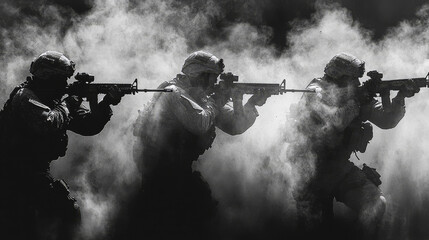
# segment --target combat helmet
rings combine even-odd
[[[334,56],[325,67],[324,71],[326,74],[334,79],[337,79],[343,76],[348,76],[356,78],[362,77],[365,71],[365,62],[359,59],[352,55],[345,53],[341,53]]]
[[[223,59],[220,59],[210,53],[202,51],[198,51],[189,55],[185,61],[181,71],[186,75],[193,77],[197,76],[201,73],[213,73],[218,74],[222,73],[224,68]]]
[[[75,63],[67,58],[64,54],[54,51],[46,51],[32,61],[30,68],[30,73],[39,78],[44,79],[48,79],[52,77],[59,76],[63,76],[68,78],[72,76],[75,70]]]

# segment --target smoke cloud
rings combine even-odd
[[[182,63],[189,53],[202,48],[225,60],[226,70],[238,75],[243,82],[279,82],[285,78],[289,88],[304,88],[312,78],[322,76],[324,67],[331,57],[340,52],[348,52],[364,60],[367,69],[383,71],[386,79],[424,76],[429,66],[429,48],[427,42],[429,35],[428,6],[422,7],[411,20],[404,20],[374,42],[372,32],[362,27],[349,11],[339,4],[318,2],[303,13],[304,18],[286,19],[280,23],[290,26],[283,31],[287,48],[280,50],[272,41],[278,37],[278,29],[267,23],[266,13],[259,12],[261,1],[233,1],[228,5],[223,1],[183,1],[179,3],[170,0],[120,1],[107,0],[83,1],[84,5],[73,5],[68,1],[40,1],[30,6],[24,1],[8,1],[0,3],[1,11],[5,17],[0,20],[0,79],[1,102],[5,102],[12,87],[25,80],[31,60],[46,50],[59,50],[76,62],[78,71],[94,74],[97,82],[131,83],[136,77],[143,88],[154,88],[179,73]],[[288,145],[285,140],[287,132],[290,105],[297,102],[301,96],[297,93],[271,97],[259,111],[260,115],[253,127],[242,135],[230,136],[217,129],[217,137],[212,147],[195,164],[210,184],[215,198],[219,201],[222,237],[226,239],[245,237],[256,239],[288,236],[293,227],[296,210],[291,192],[296,180],[290,161],[286,156]],[[106,239],[120,206],[131,192],[139,186],[140,177],[132,155],[133,140],[132,127],[139,111],[150,98],[150,93],[124,97],[120,105],[113,107],[114,115],[103,131],[95,137],[84,137],[71,133],[67,156],[52,163],[51,170],[55,177],[66,179],[80,204],[83,215],[82,239]],[[382,235],[387,239],[421,239],[429,236],[424,224],[428,221],[429,197],[427,149],[429,128],[425,120],[429,112],[426,88],[414,97],[406,100],[408,113],[395,129],[385,131],[375,128],[374,137],[365,153],[351,159],[360,167],[363,162],[378,169],[382,176],[382,189],[389,203]],[[224,6],[241,6],[237,9],[251,9],[238,18],[229,16]],[[275,6],[276,1],[268,2],[267,6]]]

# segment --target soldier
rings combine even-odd
[[[122,93],[116,88],[112,88],[102,101],[98,103],[96,95],[88,97],[91,102],[91,111],[85,108],[80,97],[72,95],[62,99],[65,94],[68,79],[73,75],[76,65],[60,52],[48,51],[39,56],[31,63],[30,72],[32,76],[13,90],[1,113],[1,159],[0,178],[2,193],[0,203],[1,235],[7,239],[72,239],[77,226],[80,222],[80,212],[76,201],[69,193],[68,185],[62,180],[54,180],[49,172],[50,162],[65,155],[68,139],[66,131],[69,130],[85,136],[98,134],[110,119],[112,112],[109,105],[116,105],[121,101]]]
[[[364,62],[349,54],[342,53],[333,57],[325,68],[323,77],[314,79],[307,88],[316,90],[316,94],[305,94],[297,106],[291,107],[295,119],[294,140],[288,148],[288,155],[293,161],[300,180],[294,193],[299,213],[300,225],[325,231],[333,217],[333,198],[351,208],[357,214],[359,225],[358,230],[363,238],[373,237],[385,210],[386,201],[378,187],[381,183],[379,174],[372,168],[366,166],[361,170],[348,160],[351,154],[357,151],[364,152],[368,143],[372,138],[372,123],[383,129],[394,128],[405,114],[404,98],[412,96],[420,90],[412,80],[408,81],[392,100],[391,106],[385,106],[373,97],[368,97],[367,93],[360,85],[359,79],[365,71]]]
[[[213,88],[219,74],[223,72],[224,67],[223,60],[207,52],[198,51],[193,53],[186,59],[182,68],[183,75],[179,73],[172,81],[161,83],[160,88],[172,89],[173,93],[169,94],[156,94],[150,102],[144,108],[136,122],[134,134],[138,138],[135,147],[135,159],[139,163],[142,174],[142,192],[137,205],[141,206],[141,215],[143,222],[135,221],[136,227],[145,238],[181,237],[205,239],[209,236],[204,236],[215,213],[217,202],[212,198],[210,188],[199,172],[192,169],[193,162],[211,146],[216,134],[215,127],[231,135],[241,134],[253,125],[258,114],[255,106],[262,106],[269,96],[263,92],[253,95],[243,107],[243,95],[237,92],[232,95],[232,106],[228,102],[230,97],[218,93],[213,95]]]

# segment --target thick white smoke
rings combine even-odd
[[[427,25],[427,7],[421,9],[415,20],[401,23],[398,27],[391,29],[389,34],[378,42],[371,41],[370,32],[363,30],[358,23],[354,22],[347,11],[335,5],[327,5],[319,4],[317,12],[309,22],[296,22],[294,30],[288,37],[292,48],[279,58],[274,58],[271,51],[259,42],[264,37],[259,34],[254,35],[252,48],[240,48],[240,39],[251,35],[245,25],[233,25],[228,41],[217,48],[228,56],[226,64],[248,81],[277,81],[284,77],[291,79],[290,85],[294,87],[304,87],[312,78],[322,76],[324,67],[331,57],[340,52],[348,52],[366,61],[367,70],[375,69],[384,72],[385,79],[424,77],[428,68]],[[201,165],[218,198],[234,209],[225,209],[237,224],[245,224],[248,229],[256,229],[274,213],[278,213],[279,206],[283,213],[293,218],[294,212],[290,186],[294,183],[293,174],[283,149],[288,147],[282,140],[282,134],[287,130],[283,124],[287,119],[290,104],[299,100],[299,95],[272,97],[260,111],[260,116],[254,126],[241,136],[231,137],[222,135],[217,138],[213,151],[207,153]],[[394,130],[382,130],[375,128],[374,138],[371,142],[366,153],[359,154],[360,162],[352,155],[352,159],[359,167],[364,163],[377,168],[382,175],[382,189],[389,203],[382,235],[388,238],[402,238],[428,236],[422,221],[426,221],[423,212],[428,203],[427,187],[428,167],[426,154],[425,133],[427,129],[425,122],[427,100],[425,96],[427,89],[422,89],[420,94],[411,99],[407,99],[407,114]],[[250,40],[246,37],[243,46],[249,45]],[[236,48],[240,49],[235,54],[229,53]],[[226,172],[230,178],[226,177],[218,172]],[[240,31],[236,29],[245,29],[248,31]],[[253,218],[248,217],[250,211]]]
[[[5,47],[0,68],[2,103],[13,86],[25,80],[31,59],[45,50],[55,50],[64,52],[77,63],[77,70],[95,74],[97,82],[111,82],[130,83],[137,77],[141,87],[148,88],[170,79],[180,72],[181,65],[189,53],[196,50],[188,47],[200,37],[198,33],[210,27],[209,17],[223,15],[215,1],[210,1],[201,9],[171,7],[170,0],[135,2],[98,0],[91,11],[85,15],[72,17],[73,27],[64,30],[59,27],[64,21],[59,10],[52,6],[40,6],[41,11],[52,19],[53,24],[43,28],[29,18],[14,29],[0,29],[1,40]],[[346,10],[337,5],[318,4],[316,13],[310,21],[296,21],[292,32],[288,36],[290,48],[280,56],[275,56],[275,50],[267,44],[271,29],[257,29],[246,23],[237,23],[228,27],[223,41],[215,41],[203,49],[224,59],[227,70],[239,75],[243,82],[279,82],[286,77],[289,88],[304,88],[312,78],[322,76],[324,65],[338,52],[348,52],[366,61],[366,69],[383,71],[386,79],[424,76],[429,68],[427,40],[429,36],[428,8],[422,9],[414,21],[403,22],[377,43],[370,40],[370,32],[364,30],[354,21]],[[213,146],[195,165],[204,175],[220,203],[220,210],[224,224],[226,238],[245,232],[265,235],[274,229],[272,222],[277,221],[287,225],[277,232],[285,231],[292,225],[295,210],[291,190],[294,180],[290,165],[285,153],[287,146],[284,140],[290,104],[299,101],[299,93],[271,97],[259,111],[260,115],[252,128],[240,136],[229,136],[219,131]],[[82,239],[97,239],[105,237],[118,206],[137,185],[140,178],[131,154],[133,141],[132,124],[138,112],[150,98],[150,93],[124,97],[120,105],[113,107],[114,115],[101,134],[91,137],[83,137],[71,133],[68,155],[52,164],[54,176],[67,179],[79,201],[83,214]],[[423,88],[420,94],[407,101],[407,115],[396,128],[388,131],[376,129],[374,137],[365,154],[360,154],[361,163],[355,160],[358,166],[365,162],[381,171],[383,183],[382,188],[390,204],[388,215],[397,217],[388,219],[388,223],[399,227],[406,238],[427,220],[422,213],[428,205],[429,162],[427,162],[426,136],[429,131],[425,121],[428,114],[426,95],[428,90]],[[18,12],[8,4],[0,4],[12,16]],[[386,227],[386,236],[397,236],[392,228]],[[418,229],[425,237],[429,236],[427,230]]]

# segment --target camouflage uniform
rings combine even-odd
[[[357,78],[362,76],[359,72],[352,75],[353,82],[346,84],[338,82],[330,71],[325,69],[325,76],[312,81],[306,89],[316,90],[316,94],[306,93],[297,105],[291,108],[295,118],[294,127],[294,139],[288,149],[288,157],[293,160],[297,173],[298,181],[294,195],[297,203],[301,224],[308,228],[326,227],[325,223],[331,223],[333,218],[333,198],[345,204],[357,213],[361,218],[370,209],[376,209],[374,214],[375,222],[379,221],[384,211],[385,205],[383,195],[378,187],[381,183],[379,174],[366,166],[364,172],[348,160],[351,154],[357,151],[364,152],[368,143],[372,138],[372,123],[383,129],[389,129],[395,127],[405,114],[404,97],[397,97],[393,99],[391,106],[385,108],[376,98],[361,99],[358,87],[359,83]],[[352,56],[344,54],[340,56],[350,61],[360,61]],[[363,67],[364,62],[360,62],[356,65]]]
[[[209,186],[198,171],[192,169],[192,163],[211,146],[216,134],[215,126],[227,133],[233,135],[242,133],[252,126],[258,114],[254,105],[247,102],[244,107],[240,99],[234,101],[234,105],[217,106],[213,97],[209,96],[199,87],[192,86],[190,76],[196,72],[211,72],[210,68],[200,63],[195,65],[186,64],[190,61],[186,61],[182,71],[187,75],[179,75],[171,81],[163,83],[159,88],[173,89],[172,93],[155,95],[141,113],[136,122],[134,134],[138,137],[135,146],[135,160],[140,162],[143,180],[141,199],[137,204],[143,208],[141,214],[144,219],[142,223],[136,223],[144,236],[148,238],[171,237],[181,237],[202,239],[210,236],[204,236],[215,213],[217,202],[212,198]],[[203,60],[210,58],[218,62],[217,58],[207,53],[198,53],[203,55]],[[187,66],[191,66],[192,71],[187,71]],[[220,74],[221,70],[215,68],[216,73]]]
[[[15,88],[12,92],[1,113],[1,160],[0,181],[2,189],[2,196],[0,204],[1,214],[1,232],[11,239],[72,239],[75,228],[80,222],[80,212],[75,199],[70,196],[68,187],[63,180],[54,180],[49,172],[50,162],[57,159],[66,153],[68,139],[66,131],[70,130],[79,134],[88,136],[98,134],[110,119],[112,112],[108,104],[102,101],[98,106],[97,113],[93,113],[87,109],[76,100],[77,96],[70,96],[63,100],[59,99],[61,94],[54,98],[51,93],[40,87],[44,80],[28,77],[26,82]],[[70,105],[74,102],[75,106]]]

